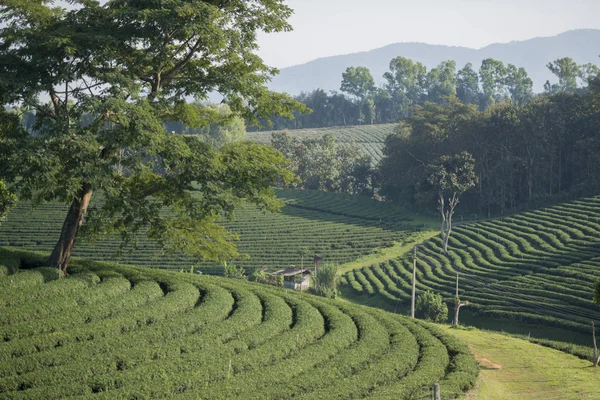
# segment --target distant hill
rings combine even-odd
[[[303,64],[282,69],[269,85],[272,90],[294,94],[319,88],[327,90],[339,90],[342,72],[349,66],[365,66],[369,68],[377,83],[381,83],[383,73],[389,70],[390,59],[401,56],[421,62],[429,69],[434,67],[444,60],[455,60],[459,69],[469,61],[478,69],[483,59],[493,58],[525,68],[534,82],[534,91],[542,91],[546,80],[552,80],[553,76],[546,68],[547,63],[563,57],[572,57],[578,64],[593,63],[600,65],[600,30],[584,29],[570,31],[551,37],[544,37],[501,44],[493,44],[480,49],[416,43],[397,43],[366,52],[322,58]]]

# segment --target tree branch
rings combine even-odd
[[[189,63],[195,54],[201,44],[202,38],[199,38],[196,42],[190,49],[187,55],[181,60],[170,70],[164,74],[162,80],[163,84],[167,84],[174,76],[178,72],[188,63]]]

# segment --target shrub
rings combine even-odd
[[[324,297],[333,298],[337,297],[338,291],[339,277],[337,273],[338,266],[336,264],[326,263],[317,268],[316,272],[313,278],[314,289],[317,294]]]
[[[447,320],[448,316],[448,307],[444,302],[441,295],[428,291],[418,296],[416,302],[416,312],[420,317],[432,322],[443,322]]]
[[[242,266],[238,267],[234,264],[230,264],[226,262],[224,262],[224,277],[238,279],[247,279],[245,275],[245,270]]]

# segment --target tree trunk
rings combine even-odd
[[[442,240],[444,239],[445,229],[445,225],[446,221],[445,216],[445,209],[444,198],[442,193],[438,193],[438,202],[439,206],[438,210],[440,211],[441,217],[441,229],[440,227]]]
[[[597,345],[595,333],[595,325],[593,320],[592,322],[592,327],[593,347],[594,350],[593,355],[593,366],[596,367],[598,366],[599,360],[598,348]]]
[[[449,238],[451,231],[451,216],[449,212],[448,211],[446,218],[445,217],[446,222],[445,233],[443,243],[443,249],[445,254],[448,254],[448,244]]]
[[[455,304],[455,314],[452,325],[457,326],[459,325],[459,313],[461,305],[460,301],[456,301]]]
[[[75,242],[79,229],[83,222],[92,195],[92,191],[90,185],[84,184],[73,201],[69,209],[62,227],[60,238],[55,247],[48,260],[48,264],[61,270],[66,275],[67,269]]]

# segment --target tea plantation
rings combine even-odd
[[[600,266],[600,197],[594,197],[499,219],[460,226],[452,232],[448,255],[443,254],[439,237],[427,241],[419,246],[417,268],[417,292],[429,290],[442,294],[449,304],[453,302],[457,273],[460,281],[460,299],[471,303],[462,310],[479,316],[486,316],[492,319],[510,319],[547,327],[561,328],[569,332],[584,334],[588,341],[591,320],[600,321],[600,307],[592,302],[593,284],[597,280]],[[343,280],[350,295],[360,301],[379,301],[388,308],[397,307],[410,299],[413,262],[409,255],[383,263],[345,273]]]
[[[385,124],[381,125],[369,125],[307,129],[290,130],[286,131],[290,136],[300,140],[310,138],[319,138],[325,134],[332,134],[338,143],[354,143],[362,150],[365,155],[370,155],[375,165],[378,164],[382,157],[385,138],[389,135],[394,133],[398,125],[396,124]],[[271,135],[280,131],[266,131],[262,132],[248,132],[245,139],[258,143],[267,144],[271,144]]]
[[[394,241],[409,240],[411,233],[424,227],[423,222],[407,217],[408,213],[392,205],[365,198],[337,193],[291,190],[278,190],[277,194],[287,202],[281,213],[264,213],[249,205],[237,212],[235,221],[223,221],[226,227],[239,235],[238,248],[241,253],[250,255],[248,259],[232,260],[235,264],[246,268],[248,272],[257,267],[281,268],[301,264],[300,249],[307,248],[310,260],[315,252],[328,261],[343,263],[371,253],[377,248],[391,246]],[[67,207],[57,204],[47,204],[35,209],[23,202],[13,209],[7,220],[0,225],[0,245],[50,252],[59,236]],[[161,254],[158,247],[141,234],[137,246],[127,248],[118,256],[120,240],[112,238],[89,243],[79,239],[73,255],[96,260],[107,260],[143,266],[187,270],[193,265],[211,273],[221,273],[222,266],[181,256],[168,256]]]
[[[353,398],[396,399],[421,398],[435,381],[440,383],[443,398],[454,398],[474,384],[479,368],[466,346],[437,327],[375,309],[236,280],[154,269],[114,265],[76,260],[68,277],[57,280],[57,270],[41,267],[44,257],[33,253],[0,250],[0,360],[0,399],[115,398],[268,399],[349,399]]]

